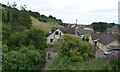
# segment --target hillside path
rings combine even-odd
[[[47,48],[46,51],[46,59],[45,57],[46,61],[46,62],[44,70],[49,70],[49,68],[50,60],[58,56],[58,53],[54,53],[52,48]]]

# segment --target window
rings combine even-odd
[[[58,35],[59,32],[57,30],[55,34]]]
[[[53,39],[50,39],[50,42],[53,42]]]
[[[95,46],[97,46],[97,41],[95,41]]]
[[[61,32],[60,35],[61,37]]]
[[[59,39],[58,40],[59,42]]]

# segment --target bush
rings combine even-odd
[[[56,42],[54,45],[54,46],[56,49],[57,51],[58,49],[58,53],[59,52],[63,55],[65,55],[69,57],[70,57],[71,61],[76,61],[74,62],[78,61],[82,61],[91,58],[89,57],[90,55],[90,51],[89,53],[90,49],[90,44],[81,40],[78,38],[74,37],[70,35],[64,35],[63,40],[64,38],[64,40],[60,42]]]
[[[27,66],[26,62],[25,55],[18,51],[11,51],[6,54],[3,54],[3,64],[2,64],[3,66],[3,70],[22,70],[26,69],[26,64]]]
[[[33,49],[32,50],[28,48],[24,48],[26,47],[19,49],[19,51],[9,51],[8,53],[4,53],[3,56],[3,70],[39,70],[43,69],[43,68],[45,64],[45,52]]]

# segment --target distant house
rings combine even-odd
[[[105,29],[109,32],[111,32],[113,34],[118,33],[116,34],[120,34],[120,28],[109,28]]]
[[[93,33],[94,32],[92,28],[88,27],[82,27],[80,26],[77,31],[78,31],[78,35],[81,39],[85,39],[83,38],[88,39],[89,39],[92,32]]]
[[[120,48],[120,35],[117,35],[112,32],[116,32],[113,28],[113,30],[111,29],[106,29],[106,31],[102,32],[104,33],[98,34],[92,33],[90,37],[89,42],[93,45],[97,47],[103,51],[105,52],[106,51],[117,49],[119,50]],[[117,32],[117,33],[118,33],[119,32]]]
[[[56,27],[52,27],[51,32],[51,33],[47,38],[47,43],[55,43],[53,42],[62,40],[62,36],[65,34],[70,34],[74,36],[75,36],[75,32],[76,28],[72,27],[74,28],[70,27],[60,27],[62,28]]]

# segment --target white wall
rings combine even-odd
[[[98,48],[99,48],[104,51],[109,51],[109,50],[108,46],[103,44],[99,42],[97,42],[97,44]]]
[[[107,45],[110,45],[119,46],[120,44],[119,42],[115,40],[116,41],[114,41]]]
[[[47,37],[47,43],[50,43],[50,39],[53,39],[53,42],[58,41],[58,39],[60,39],[63,34],[63,31],[62,33],[58,28],[57,30],[52,33],[52,34]],[[58,35],[55,35],[56,31],[58,31]],[[60,35],[61,32],[61,36]]]

